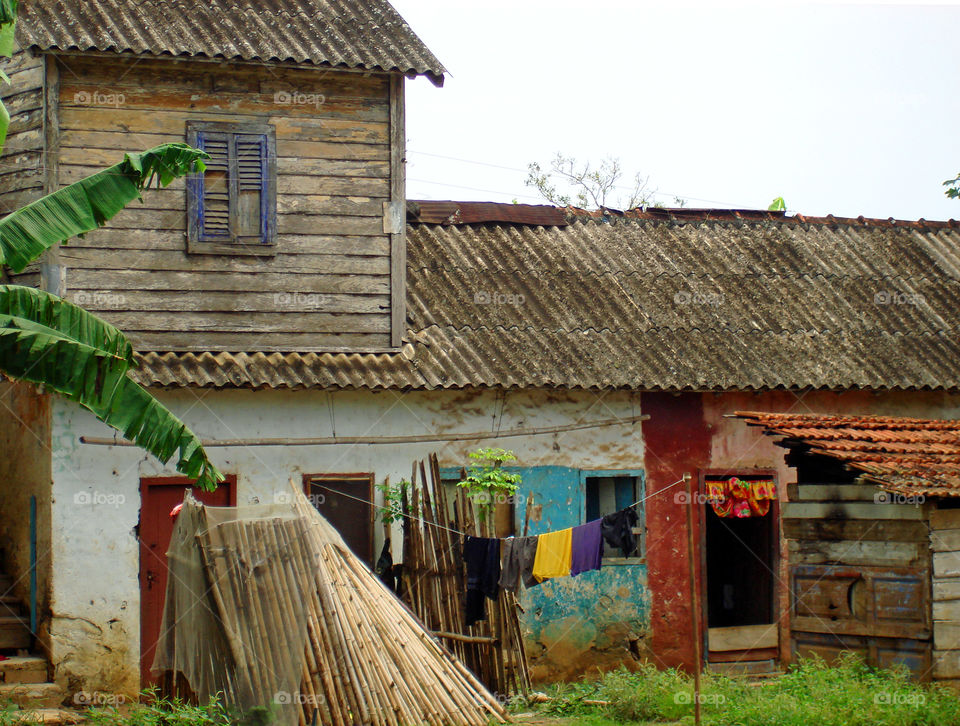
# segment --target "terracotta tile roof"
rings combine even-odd
[[[411,75],[426,75],[441,85],[445,69],[386,0],[156,0],[31,0],[20,4],[17,34],[21,46],[63,50],[131,52],[138,54],[210,57],[250,61],[310,63],[338,67],[402,72]]]
[[[408,226],[408,329],[402,354],[377,354],[146,353],[137,379],[152,385],[420,388],[481,387],[545,387],[654,390],[869,389],[960,389],[960,224],[812,220],[759,211],[756,219],[710,209],[698,217],[693,210],[647,210],[646,216],[609,214],[599,217],[564,210],[564,226],[514,222],[415,223]],[[488,212],[542,219],[543,211],[518,205],[482,205]],[[465,218],[483,219],[479,205],[452,202]]]
[[[781,443],[795,442],[810,445],[811,451],[838,459],[888,490],[910,495],[960,497],[960,421],[877,416],[840,416],[817,414],[794,414],[751,412],[735,412],[751,425],[762,427],[767,435],[783,437]]]

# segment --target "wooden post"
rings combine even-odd
[[[694,705],[695,725],[699,726],[701,722],[701,705],[700,700],[701,652],[699,612],[699,604],[697,596],[694,541],[694,508],[698,501],[694,494],[694,487],[692,475],[684,472],[683,479],[687,485],[688,498],[687,517],[688,541],[688,563],[690,590],[690,601],[694,651]]]

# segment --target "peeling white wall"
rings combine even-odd
[[[139,689],[139,551],[136,536],[140,506],[140,478],[178,474],[172,466],[164,466],[140,449],[80,444],[79,436],[112,437],[114,432],[72,403],[56,400],[53,412],[53,554],[51,652],[57,681],[73,689],[132,694]],[[388,436],[551,426],[640,415],[639,395],[622,392],[523,391],[514,393],[446,391],[425,392],[180,390],[158,392],[158,397],[204,439],[351,436]],[[643,469],[643,448],[640,423],[521,438],[397,445],[213,447],[208,452],[220,470],[237,476],[237,502],[270,501],[292,476],[298,483],[305,473],[375,472],[378,484],[388,475],[393,482],[409,477],[412,461],[437,451],[442,467],[467,464],[467,453],[479,446],[501,446],[515,451],[520,466],[558,465],[590,469]]]

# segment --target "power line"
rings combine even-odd
[[[408,149],[406,153],[480,166],[523,173],[527,173],[529,169],[524,169],[463,158]],[[657,190],[650,193],[655,197],[666,197],[726,206],[733,208],[747,208],[751,206],[723,201],[700,198],[671,192]],[[511,195],[505,192],[475,188],[425,180],[410,180],[418,182],[437,185],[441,185],[486,193],[501,194],[508,196],[521,196],[527,198],[541,200],[541,197],[522,194]],[[613,187],[623,191],[633,191],[627,187],[619,185]]]

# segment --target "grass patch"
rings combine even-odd
[[[702,677],[701,706],[703,724],[714,726],[939,726],[960,725],[960,700],[954,692],[942,686],[920,684],[912,680],[906,670],[886,670],[870,668],[857,656],[848,653],[832,668],[819,659],[805,659],[781,677],[753,686],[743,679],[706,674]],[[619,722],[662,723],[693,723],[693,679],[672,669],[663,671],[645,665],[638,673],[622,670],[608,673],[598,680],[556,685],[550,689],[551,701],[534,707],[541,713],[556,716],[583,716],[609,718]]]

